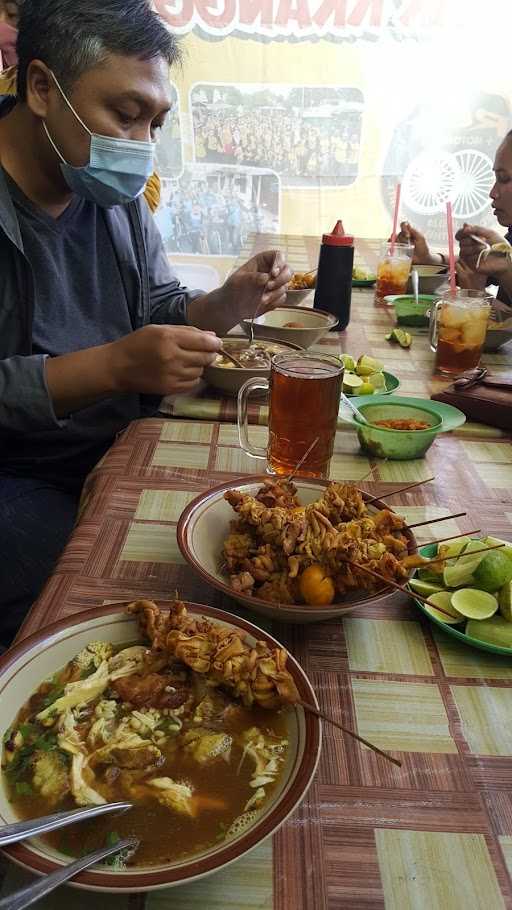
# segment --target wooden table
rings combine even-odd
[[[101,899],[110,910],[378,910],[495,910],[512,907],[512,662],[462,646],[436,631],[407,598],[396,594],[374,606],[356,611],[344,620],[310,626],[272,625],[272,631],[304,665],[324,708],[377,744],[399,755],[403,767],[396,768],[327,726],[318,776],[301,807],[275,837],[226,871],[190,886],[147,895]],[[171,598],[177,588],[183,598],[241,612],[233,601],[213,591],[183,562],[176,543],[175,526],[185,504],[207,487],[255,470],[255,462],[239,451],[235,425],[225,420],[230,408],[224,403],[215,420],[146,420],[131,425],[90,478],[83,514],[64,554],[22,630],[25,635],[50,622],[105,602],[140,596]],[[439,437],[423,461],[379,463],[367,488],[381,493],[405,482],[435,475],[437,481],[390,500],[409,520],[436,517],[467,509],[467,517],[435,525],[436,537],[478,528],[512,540],[512,440],[505,433],[472,425],[454,435]],[[353,321],[345,336],[330,336],[326,347],[382,355],[388,369],[400,375],[403,393],[426,395],[434,386],[431,379],[432,358],[424,336],[416,336],[411,352],[389,348],[383,338],[390,319],[385,312],[374,310],[370,294],[356,294]],[[339,430],[330,476],[354,481],[366,474],[371,463],[360,454],[352,431]],[[98,898],[75,891],[61,891],[40,907],[82,909]],[[1,894],[9,893],[27,877],[9,866]],[[503,353],[492,358],[493,369],[503,368],[509,359]],[[262,424],[251,429],[262,444],[268,432]]]

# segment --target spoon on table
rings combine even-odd
[[[133,807],[131,802],[119,802],[109,803],[60,812],[34,819],[22,821],[0,827],[0,847],[28,839],[81,821],[111,813],[122,813]]]
[[[101,848],[43,877],[14,893],[0,900],[0,910],[23,910],[53,891],[58,887],[84,870],[124,850],[132,852],[139,846],[139,839],[130,837],[119,841],[113,846]]]
[[[411,273],[411,280],[415,299],[415,303],[418,304],[419,302],[419,277],[417,269],[413,269]]]
[[[369,423],[363,415],[344,393],[341,393],[341,399],[344,404],[346,404],[353,414],[358,418],[360,422],[368,426],[370,425]]]

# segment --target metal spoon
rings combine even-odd
[[[80,821],[114,812],[124,812],[133,807],[131,802],[116,802],[56,813],[36,819],[14,823],[0,828],[0,847],[34,837]]]
[[[419,302],[419,277],[417,269],[413,269],[411,275],[411,280],[414,294],[415,298],[415,303],[418,304]]]
[[[362,423],[366,425],[370,425],[369,423],[363,415],[350,400],[343,392],[341,395],[341,399],[348,407],[351,411],[360,421]]]
[[[54,872],[41,878],[11,895],[0,900],[0,910],[23,910],[53,891],[58,887],[82,871],[121,851],[126,850],[134,851],[138,847],[140,842],[135,838],[131,837],[120,841],[114,846],[106,847],[89,854],[62,868],[58,869]]]

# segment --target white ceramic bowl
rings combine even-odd
[[[272,603],[256,597],[235,592],[229,584],[229,580],[220,568],[223,543],[229,533],[231,522],[237,515],[224,497],[224,492],[229,489],[235,489],[248,494],[255,495],[269,475],[256,475],[248,478],[242,482],[228,482],[203,493],[189,504],[180,517],[177,532],[178,545],[186,561],[210,584],[252,611],[272,619],[293,624],[318,622],[346,615],[361,605],[372,603],[390,594],[392,589],[388,587],[377,593],[359,591],[333,604],[315,607],[304,605]],[[328,482],[320,480],[296,478],[294,482],[298,490],[299,501],[304,505],[311,503],[320,497]],[[375,512],[390,506],[377,500],[369,509]],[[411,532],[407,532],[410,542],[410,549],[415,549],[415,539]],[[362,494],[369,499],[369,494]]]
[[[238,368],[234,367],[222,367],[214,364],[205,368],[203,377],[207,384],[229,396],[236,396],[243,385],[250,379],[257,377],[270,378],[270,366]],[[237,352],[248,348],[248,341],[246,335],[230,335],[222,339],[223,347],[230,353],[236,356]],[[275,338],[257,339],[262,341],[280,346],[283,352],[297,350],[299,346],[290,342]]]
[[[413,267],[418,273],[418,283],[419,293],[423,295],[436,295],[444,287],[448,286],[449,279],[447,266],[443,265],[413,265]],[[409,277],[407,288],[407,294],[413,294],[412,278]]]
[[[225,867],[246,853],[275,831],[295,809],[302,800],[314,777],[321,750],[321,722],[300,707],[287,712],[289,746],[287,762],[278,786],[258,818],[241,834],[188,859],[155,867],[131,867],[124,871],[97,867],[80,874],[70,884],[75,887],[99,891],[128,893],[158,889],[193,881]],[[94,609],[46,627],[7,652],[0,662],[0,695],[2,707],[0,730],[2,737],[10,727],[21,707],[44,680],[48,679],[92,640],[105,640],[121,646],[140,639],[136,620],[125,613],[125,604]],[[58,852],[38,838],[4,848],[3,852],[19,865],[42,876],[69,863],[69,857]],[[187,604],[190,615],[204,615],[227,626],[245,630],[249,644],[262,639],[275,647],[278,643],[267,633],[252,624],[233,615],[203,605]],[[314,690],[299,664],[290,656],[287,664],[303,701],[318,706]],[[18,820],[11,805],[2,779],[0,787],[0,824],[10,824]]]
[[[336,317],[326,311],[302,307],[298,308],[286,306],[277,308],[258,317],[254,321],[254,335],[260,339],[267,339],[271,338],[277,341],[292,343],[306,349],[316,343],[330,330],[338,324]],[[242,324],[244,331],[249,335],[251,319],[245,319]],[[288,323],[296,323],[299,327],[289,327]]]

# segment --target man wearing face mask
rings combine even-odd
[[[83,480],[123,427],[146,413],[147,397],[190,391],[221,348],[219,337],[245,317],[283,303],[290,272],[278,253],[259,254],[230,277],[222,288],[208,294],[182,288],[169,266],[158,232],[141,194],[153,166],[154,141],[170,107],[169,67],[178,61],[177,43],[145,0],[24,0],[19,24],[17,97],[0,99],[0,547],[0,643],[7,644],[52,570],[73,526]]]

